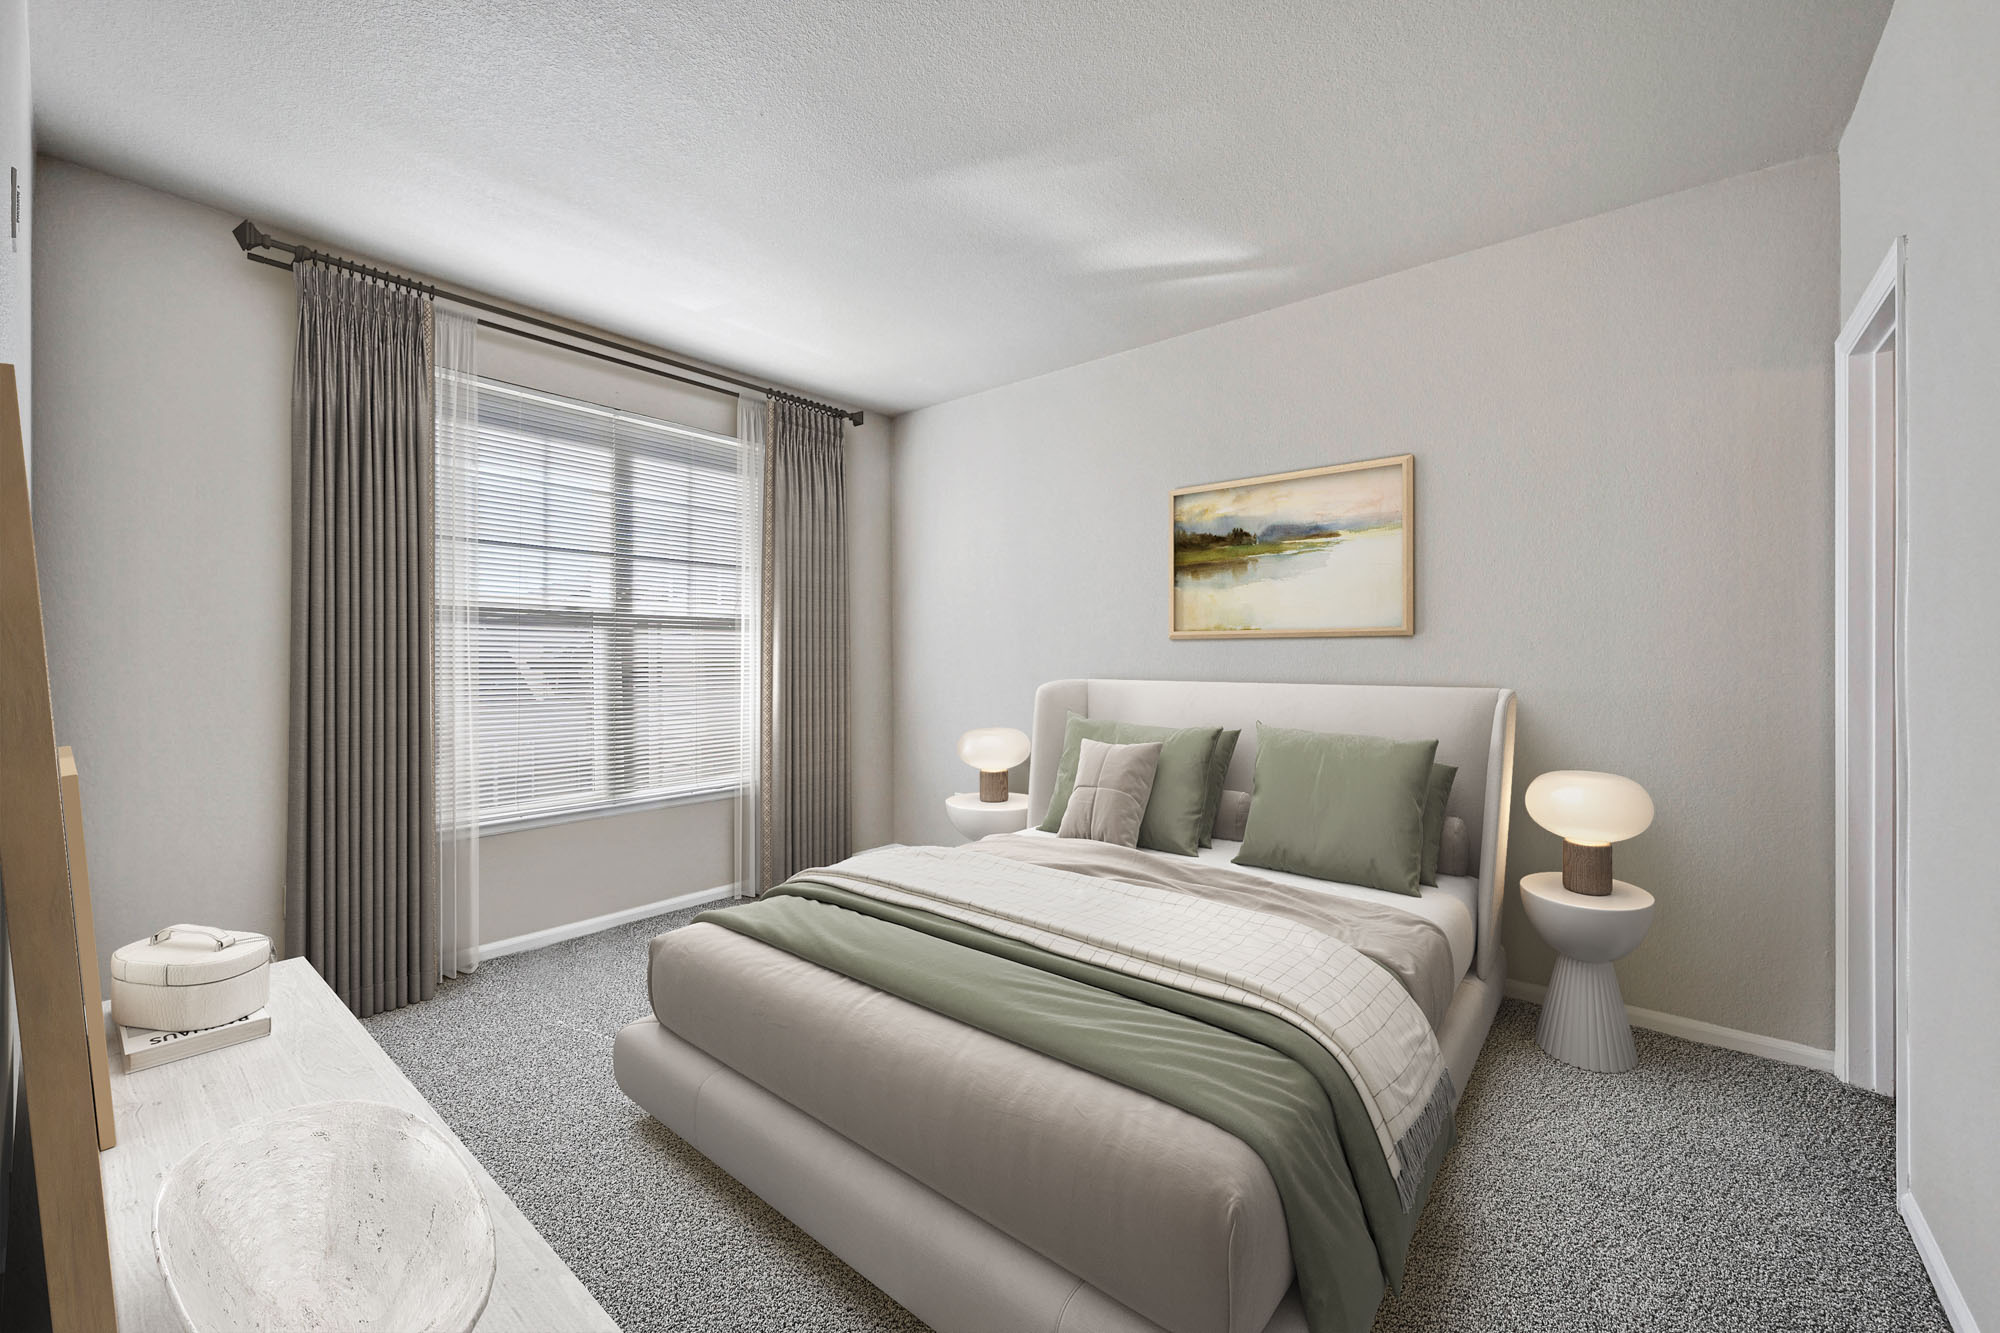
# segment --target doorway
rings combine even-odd
[[[1901,509],[1904,403],[1904,239],[1897,239],[1836,340],[1836,593],[1836,1075],[1851,1083],[1890,1096],[1899,1085],[1902,825],[1904,766],[1902,753],[1903,529]]]

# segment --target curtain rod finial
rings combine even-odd
[[[271,239],[248,219],[244,219],[233,229],[232,234],[244,252],[269,245]]]
[[[861,411],[856,411],[850,414],[850,419],[853,424],[858,427],[864,424],[865,413]]]

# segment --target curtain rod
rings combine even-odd
[[[336,255],[272,238],[246,218],[231,233],[249,260],[290,271],[298,260],[320,262],[510,319],[517,320],[727,384],[799,404],[847,419],[857,426],[864,423],[864,412],[846,409],[670,357],[641,346],[590,333],[505,306],[498,305]],[[481,324],[542,342],[554,341],[482,320]],[[254,253],[261,248],[289,254],[294,262],[284,262]],[[645,366],[630,367],[686,383],[698,383]]]

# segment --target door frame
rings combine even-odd
[[[1904,970],[1902,965],[1904,856],[1903,619],[1907,583],[1902,510],[1907,370],[1905,271],[1906,238],[1897,237],[1835,342],[1835,890],[1835,1074],[1849,1083],[1891,1096],[1903,1083]]]

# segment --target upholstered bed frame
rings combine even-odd
[[[639,1104],[940,1333],[1162,1333],[1151,1322],[670,1032],[649,1015],[620,1032],[613,1057],[619,1085]],[[1225,786],[1250,791],[1258,722],[1314,730],[1438,740],[1437,761],[1458,766],[1447,810],[1466,822],[1469,845],[1479,848],[1475,955],[1438,1032],[1442,1052],[1462,1093],[1490,1027],[1506,972],[1499,934],[1511,796],[1515,704],[1512,691],[1497,688],[1080,680],[1051,681],[1037,691],[1029,797],[1031,823],[1046,811],[1069,712],[1159,725],[1232,727],[1243,732]],[[1305,1333],[1295,1291],[1280,1306],[1263,1333]]]

